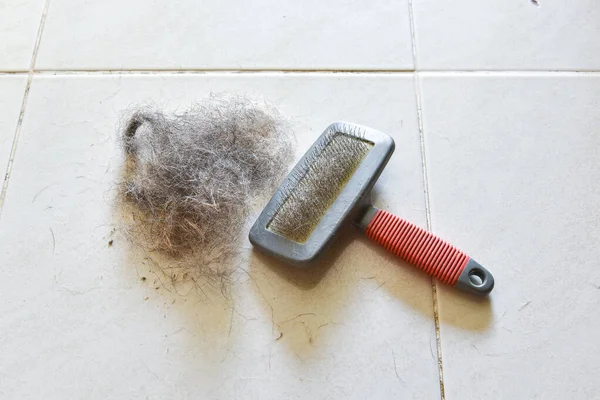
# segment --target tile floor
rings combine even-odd
[[[13,399],[200,399],[441,399],[597,399],[600,322],[600,53],[600,3],[590,0],[491,1],[460,0],[451,4],[422,0],[394,0],[265,1],[141,1],[8,0],[0,4],[0,164],[6,171],[0,202],[0,398]],[[243,249],[249,278],[232,287],[229,297],[163,286],[154,266],[130,248],[120,232],[112,192],[123,161],[114,140],[122,109],[152,100],[171,110],[220,91],[263,95],[289,117],[299,138],[298,157],[332,120],[351,120],[392,134],[398,146],[373,195],[376,205],[403,216],[455,243],[493,271],[498,285],[488,300],[475,299],[431,281],[426,275],[384,252],[349,228],[324,260],[309,271],[291,269],[253,252],[247,241]]]

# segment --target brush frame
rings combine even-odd
[[[277,190],[250,230],[249,239],[253,245],[267,253],[299,267],[306,267],[313,263],[331,243],[340,227],[359,217],[365,204],[370,204],[370,191],[388,162],[395,148],[394,140],[386,134],[370,128],[345,122],[335,122],[328,127],[299,161]],[[371,143],[372,147],[360,164],[353,175],[343,188],[340,194],[324,215],[306,242],[299,243],[271,231],[267,227],[281,204],[285,201],[286,191],[294,181],[291,177],[305,170],[309,162],[314,159],[315,154],[334,133],[346,134]]]

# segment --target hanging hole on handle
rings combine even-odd
[[[485,276],[484,272],[476,268],[469,271],[469,279],[470,283],[477,287],[483,286],[483,285],[485,281]]]
[[[484,267],[473,259],[470,259],[459,276],[455,285],[458,289],[477,295],[485,296],[491,292],[495,283],[494,278],[490,272]]]

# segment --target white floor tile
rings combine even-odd
[[[341,0],[326,1],[312,0],[299,2],[291,0],[274,1],[262,0],[247,2],[231,0],[216,0],[202,1],[184,0],[171,2],[138,0],[125,2],[116,0],[98,1],[52,0],[40,53],[38,67],[42,69],[325,69],[413,69],[409,12],[407,0],[378,2],[377,6],[366,0],[353,1]]]
[[[600,324],[599,296],[600,186],[600,77],[575,75],[531,76],[482,75],[469,77],[428,75],[422,79],[423,110],[433,230],[456,243],[493,272],[496,278],[496,287],[489,301],[475,301],[443,287],[440,294],[441,333],[446,399],[535,399],[597,398]]]
[[[461,0],[450,3],[431,0],[413,1],[417,50],[417,65],[418,69],[452,70],[600,70],[600,54],[598,40],[600,36],[600,3],[595,0],[574,0],[566,2],[550,0],[537,0],[538,6],[531,0],[508,1],[498,0],[491,1]]]
[[[381,252],[349,227],[325,261],[330,262],[302,272],[254,254],[246,243],[250,279],[231,288],[231,302],[216,294],[179,296],[162,286],[143,259],[137,258],[119,232],[111,234],[119,216],[110,199],[114,182],[119,177],[121,160],[115,144],[115,129],[121,109],[153,99],[168,108],[181,107],[216,90],[263,94],[291,118],[299,139],[299,156],[331,121],[342,119],[369,125],[394,135],[398,149],[376,190],[375,203],[424,224],[420,150],[412,76],[391,75],[363,76],[340,74],[210,74],[206,75],[45,76],[34,79],[0,227],[0,332],[1,395],[7,398],[246,398],[277,399],[308,398],[380,399],[399,398],[438,399],[439,392],[430,278]]]
[[[27,78],[23,76],[6,76],[0,76],[0,170],[3,178],[6,170],[13,142],[14,135],[18,120]]]
[[[0,4],[0,71],[27,71],[29,68],[34,48],[36,37],[42,14],[44,5],[44,0],[3,0]]]

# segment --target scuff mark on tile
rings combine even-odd
[[[522,305],[519,309],[519,311],[521,311],[531,304],[532,301],[527,301],[526,303]]]

